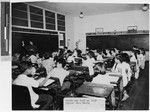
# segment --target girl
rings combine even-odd
[[[122,75],[123,83],[123,93],[124,95],[122,101],[125,101],[128,97],[129,99],[129,95],[127,93],[126,88],[127,90],[127,85],[131,78],[131,72],[130,65],[126,62],[121,54],[117,54],[115,58],[115,63],[113,67],[112,71],[120,73]]]

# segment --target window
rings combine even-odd
[[[60,14],[57,14],[57,26],[59,31],[65,31],[65,16]]]

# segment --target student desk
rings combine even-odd
[[[80,86],[80,87],[76,89],[76,93],[79,94],[92,96],[104,98],[108,99],[109,103],[111,103],[113,107],[114,105],[115,107],[115,102],[113,98],[114,94],[114,89],[112,85],[100,84],[93,83],[89,82],[84,82],[84,84]]]
[[[116,106],[116,97],[115,92],[118,91],[119,93],[118,97],[119,101],[121,100],[122,96],[123,85],[122,81],[122,77],[121,75],[116,73],[113,73],[109,72],[111,73],[107,73],[104,75],[99,75],[94,78],[91,83],[87,83],[87,82],[85,83],[76,90],[77,93],[88,95],[102,97],[108,98],[110,95],[111,102],[112,106]]]

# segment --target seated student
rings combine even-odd
[[[43,58],[43,54],[41,53],[39,53],[37,60],[38,67],[41,67],[42,66]]]
[[[137,50],[135,51],[131,51],[130,63],[131,62],[135,62],[136,66],[135,64],[135,79],[138,79],[139,75],[139,68],[137,56]]]
[[[18,67],[20,63],[20,58],[19,60],[20,54],[19,53],[15,53],[12,58],[12,69],[14,69],[18,68]]]
[[[140,69],[144,69],[145,63],[145,52],[141,49],[140,49],[137,55],[138,63]]]
[[[76,50],[73,50],[73,55],[75,58],[78,57],[78,54]]]
[[[106,57],[111,57],[110,50],[108,49],[106,49]]]
[[[28,89],[30,94],[31,100],[31,106],[34,108],[39,108],[40,105],[41,109],[42,110],[46,110],[50,108],[50,104],[52,103],[52,97],[49,95],[43,94],[39,94],[39,95],[34,92],[32,88],[33,87],[38,88],[38,87],[43,85],[44,84],[46,83],[44,82],[40,83],[33,78],[34,75],[36,71],[35,67],[32,67],[32,63],[28,62],[21,62],[20,67],[19,67],[21,71],[21,75],[20,73],[17,78],[13,81],[13,84],[17,85],[26,86]],[[29,77],[30,74],[33,77]]]
[[[145,61],[146,61],[145,57],[146,59],[145,55],[145,51],[142,47],[140,50],[140,56],[141,54],[140,58],[141,56],[140,61],[140,68],[143,69],[145,68]]]
[[[87,54],[86,55],[86,60],[83,60],[82,66],[87,66],[89,69],[89,75],[93,75],[94,73],[94,69],[93,69],[95,61],[94,62],[94,58],[92,58],[92,57],[89,53]]]
[[[131,78],[131,72],[130,65],[125,61],[125,57],[124,59],[121,54],[117,54],[115,58],[115,63],[113,68],[112,71],[118,72],[122,75],[123,83],[123,93],[124,95],[122,101],[125,101],[128,97],[129,99],[129,94],[128,96],[126,89],[128,87],[126,87]]]
[[[50,52],[49,54],[48,52],[44,54],[44,59],[42,63],[43,67],[45,67],[47,72],[47,74],[53,69],[53,65],[56,63],[53,61],[52,55],[51,57]]]
[[[112,57],[115,57],[116,53],[115,49],[112,48],[110,51]]]
[[[35,64],[37,61],[36,53],[32,53],[29,58],[29,59],[31,62],[31,63]]]
[[[96,55],[96,57],[97,55],[96,60],[100,60],[98,61],[103,60],[102,52],[97,52]]]
[[[72,52],[70,52],[69,54],[68,52],[67,62],[70,63],[74,63],[75,60]]]
[[[64,68],[66,64],[66,61],[62,58],[61,58],[57,60],[56,63],[56,68],[55,68],[48,74],[47,78],[54,77],[58,78],[60,82],[61,87],[63,83],[63,82],[65,78],[65,77],[69,75],[69,71],[66,71]]]

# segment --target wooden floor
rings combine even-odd
[[[135,81],[129,93],[130,97],[125,101],[120,103],[119,108],[118,106],[117,110],[148,110],[149,108],[149,62],[146,62],[146,64],[145,69],[139,74],[141,74],[139,78],[140,79],[135,80]]]

